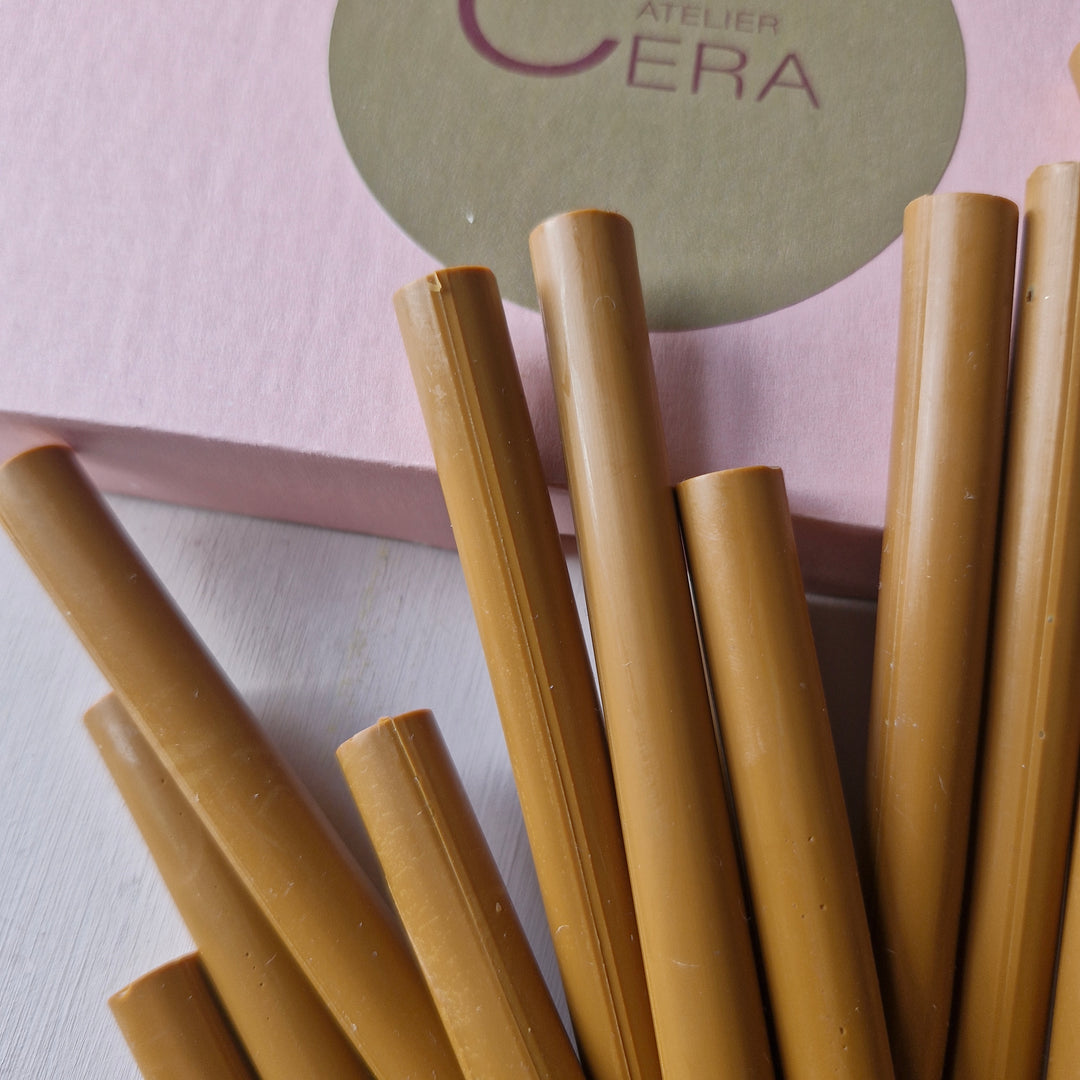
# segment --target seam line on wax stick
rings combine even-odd
[[[446,864],[452,871],[459,894],[467,900],[466,905],[475,938],[481,946],[485,958],[491,970],[495,972],[514,1027],[532,1061],[544,1060],[543,1052],[533,1033],[533,1027],[529,1021],[529,1012],[517,991],[509,972],[503,967],[498,949],[494,947],[489,927],[474,914],[483,907],[469,877],[460,875],[459,869],[465,863],[454,840],[452,830],[448,829],[437,801],[433,801],[429,794],[435,788],[422,755],[412,753],[406,739],[395,721],[390,726],[398,752],[406,765],[406,770],[415,777],[416,789],[422,801],[426,818],[438,839]],[[525,1019],[524,1030],[518,1021]],[[516,918],[516,913],[511,910],[510,915]],[[507,892],[507,903],[512,902]]]
[[[637,1045],[625,1025],[629,1006],[621,982],[611,974],[622,969],[619,951],[604,915],[608,905],[581,810],[582,801],[561,721],[567,710],[558,706],[550,674],[544,664],[549,658],[550,648],[543,648],[534,619],[527,618],[520,599],[525,598],[525,608],[531,610],[527,577],[523,572],[516,544],[506,545],[503,537],[513,535],[501,482],[496,485],[501,497],[492,507],[499,511],[495,518],[505,531],[496,538],[505,557],[512,552],[514,559],[505,558],[522,645],[528,648],[537,716],[544,730],[535,732],[545,743],[551,768],[546,771],[549,791],[557,792],[569,841],[573,845],[572,864],[577,872],[568,875],[582,899],[577,906],[582,918],[576,924],[583,948],[588,952],[602,998],[597,998],[618,1035],[613,1043],[624,1072],[633,1074],[631,1048]],[[602,724],[593,673],[587,668],[598,726]],[[475,392],[475,382],[469,382],[469,389]],[[534,442],[531,427],[526,436]],[[566,588],[569,595],[570,585],[567,575]],[[575,622],[580,618],[574,610]]]
[[[527,618],[520,597],[528,595],[526,577],[521,571],[514,544],[506,541],[511,532],[505,513],[505,500],[495,496],[501,489],[496,470],[487,466],[488,457],[482,451],[487,448],[491,462],[496,458],[489,441],[480,437],[483,429],[475,423],[474,416],[479,410],[474,382],[461,374],[471,370],[472,361],[463,345],[458,318],[451,316],[443,299],[446,289],[438,289],[438,309],[446,334],[445,339],[452,348],[452,376],[460,396],[467,405],[463,412],[467,419],[472,445],[496,526],[494,530],[510,585],[508,590],[517,622],[527,646],[529,673],[543,708],[543,734],[556,766],[553,772],[567,821],[571,823],[576,876],[588,899],[589,928],[594,948],[604,964],[605,972],[612,970],[615,955],[609,934],[601,932],[607,925],[593,914],[603,907],[603,897],[589,868],[592,860],[582,856],[582,848],[588,846],[580,814],[576,812],[577,800],[568,796],[567,754],[559,725],[547,721],[556,713],[546,672],[537,666],[537,657],[542,655],[532,618]],[[614,1017],[622,1014],[616,1003],[623,995],[616,995],[613,980],[605,974],[603,981],[608,1008]],[[619,1039],[620,1052],[626,1059],[625,1043]]]
[[[461,344],[460,324],[456,318],[450,319],[440,291],[439,298],[440,311],[452,345],[452,374],[466,406],[462,411],[467,420],[474,454],[495,525],[493,529],[510,587],[506,590],[513,605],[513,612],[527,646],[529,674],[540,699],[544,704],[544,719],[554,712],[550,692],[551,681],[537,665],[537,657],[540,652],[531,617],[527,618],[520,597],[528,595],[526,577],[521,571],[514,544],[506,539],[512,532],[505,511],[505,500],[496,496],[501,490],[497,470],[486,463],[494,461],[496,455],[489,440],[480,436],[487,430],[475,423],[474,417],[480,410],[474,381],[463,378],[461,372],[471,370],[472,360]],[[545,723],[542,728],[557,764],[566,762],[565,748],[561,740],[556,743],[551,724]],[[556,769],[563,806],[569,811],[574,802],[566,798],[563,770]],[[581,826],[576,816],[568,812],[568,819]],[[574,829],[575,841],[581,835],[579,827]]]

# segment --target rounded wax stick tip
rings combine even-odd
[[[992,212],[996,211],[1014,215],[1018,215],[1018,208],[1015,202],[1007,197],[985,192],[959,191],[952,192],[937,191],[926,193],[911,200],[906,209],[930,208],[955,212],[983,208]]]
[[[586,207],[551,215],[532,228],[531,237],[555,229],[569,229],[592,228],[600,226],[631,228],[629,220],[618,212],[595,207]]]
[[[751,465],[731,468],[694,476],[679,482],[676,487],[681,499],[687,497],[713,500],[721,497],[733,487],[739,491],[756,491],[760,489],[769,489],[777,483],[783,484],[783,472],[778,466]]]
[[[141,977],[109,998],[109,1007],[143,1075],[149,1080],[254,1080],[255,1076],[236,1040],[208,981],[197,953],[192,953],[168,963]]]
[[[31,444],[9,453],[0,462],[0,470],[6,469],[15,464],[21,459],[46,453],[58,451],[65,453],[72,453],[71,447],[61,440],[51,440],[43,442],[35,439]]]
[[[603,247],[625,248],[636,271],[636,251],[633,227],[629,220],[617,212],[593,208],[586,208],[559,214],[546,219],[532,229],[529,239],[530,250],[537,276],[554,271],[560,264],[571,265],[588,262]]]
[[[455,282],[479,282],[491,285],[495,283],[495,276],[489,267],[475,264],[465,264],[432,271],[397,289],[393,294],[393,304],[400,320],[417,303],[427,304],[430,296],[452,288]]]
[[[290,1080],[298,1076],[317,1076],[345,1080],[371,1080],[367,1069],[295,961],[196,813],[197,807],[172,778],[133,719],[114,694],[107,695],[86,713],[83,721],[149,849],[164,882],[197,947],[201,965],[248,1056],[263,1080]]]
[[[430,710],[419,710],[380,720],[338,747],[339,760],[386,874],[390,890],[466,1076],[512,1075],[544,1080],[581,1078],[580,1068],[446,744]]]

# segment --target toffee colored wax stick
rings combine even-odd
[[[676,486],[688,558],[738,821],[783,1074],[789,1080],[812,1080],[821,1076],[884,1080],[894,1075],[869,930],[781,470],[746,467],[697,477]]]
[[[1080,750],[1077,702],[1080,698],[1080,406],[1080,163],[1064,163],[1039,168],[1029,179],[1026,196],[1024,256],[1014,357],[987,704],[974,835],[974,853],[956,1018],[954,1076],[995,1078],[1039,1075],[1043,1058]]]
[[[387,883],[467,1080],[514,1077],[554,1080],[582,1080],[583,1074],[480,827],[431,712],[419,711],[381,720],[340,746],[337,755],[385,874]]]
[[[898,360],[872,686],[868,757],[868,905],[896,1072],[904,1080],[937,1080],[943,1067],[961,910],[985,658],[1002,451],[1017,221],[1015,204],[989,195],[928,195],[910,204],[905,213]]]
[[[196,954],[191,954],[151,971],[109,998],[109,1007],[145,1080],[257,1080],[220,1007]]]
[[[295,775],[271,746],[251,714],[134,547],[69,450],[54,446],[26,452],[0,468],[0,519],[101,670],[218,845],[376,1077],[458,1078],[461,1074],[402,931],[386,905]]]
[[[1080,94],[1080,43],[1073,50],[1070,56],[1069,63],[1069,68],[1078,92]]]
[[[489,668],[573,1025],[585,1066],[595,1080],[649,1080],[660,1073],[608,753],[590,663],[526,403],[494,277],[487,269],[442,270],[397,292],[395,303]]]
[[[1064,913],[1054,986],[1049,1036],[1048,1056],[1045,1080],[1076,1080],[1080,1060],[1080,1025],[1076,1022],[1080,1013],[1080,831],[1074,826],[1070,866],[1065,894]]]
[[[198,949],[202,963],[237,1035],[262,1080],[292,1080],[306,1076],[335,1080],[369,1080],[370,1075],[295,962],[214,843],[202,822],[114,695],[109,695],[86,713],[85,724],[149,848],[164,881]]]
[[[552,218],[532,232],[530,245],[548,345],[604,711],[662,1069],[667,1080],[721,1075],[743,1078],[772,1076],[767,1036],[735,848],[668,469],[632,231],[625,218],[596,210]]]

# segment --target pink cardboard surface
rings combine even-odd
[[[0,457],[45,440],[68,441],[107,490],[445,545],[451,540],[425,431],[392,311],[392,292],[438,265],[382,209],[353,165],[336,122],[326,66],[334,3],[167,1],[144,9],[97,0],[79,4],[10,0],[0,16]],[[896,241],[862,267],[816,295],[770,314],[707,329],[656,333],[653,344],[674,480],[713,469],[759,463],[783,467],[794,512],[830,525],[806,528],[808,575],[843,590],[874,575],[872,558],[849,571],[851,536],[873,536],[883,519],[891,411],[900,249]],[[938,189],[987,191],[1021,201],[1025,180],[1035,166],[1080,155],[1080,110],[1067,61],[1080,33],[1080,11],[1073,0],[1052,0],[1023,8],[1003,0],[957,0],[955,7],[964,43],[967,90],[959,139]],[[564,480],[539,315],[508,302],[508,319],[549,478],[557,490]],[[438,162],[415,164],[438,182]],[[837,542],[835,526],[852,528]]]

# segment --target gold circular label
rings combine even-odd
[[[493,269],[505,298],[536,308],[527,242],[530,229],[550,215],[587,206],[617,210],[634,225],[650,325],[659,330],[704,327],[762,315],[818,293],[862,266],[900,234],[905,204],[936,187],[956,145],[965,99],[965,51],[950,0],[782,0],[762,6],[615,0],[534,0],[339,0],[330,43],[329,75],[335,110],[349,152],[374,197],[410,237],[444,265],[481,264]]]

